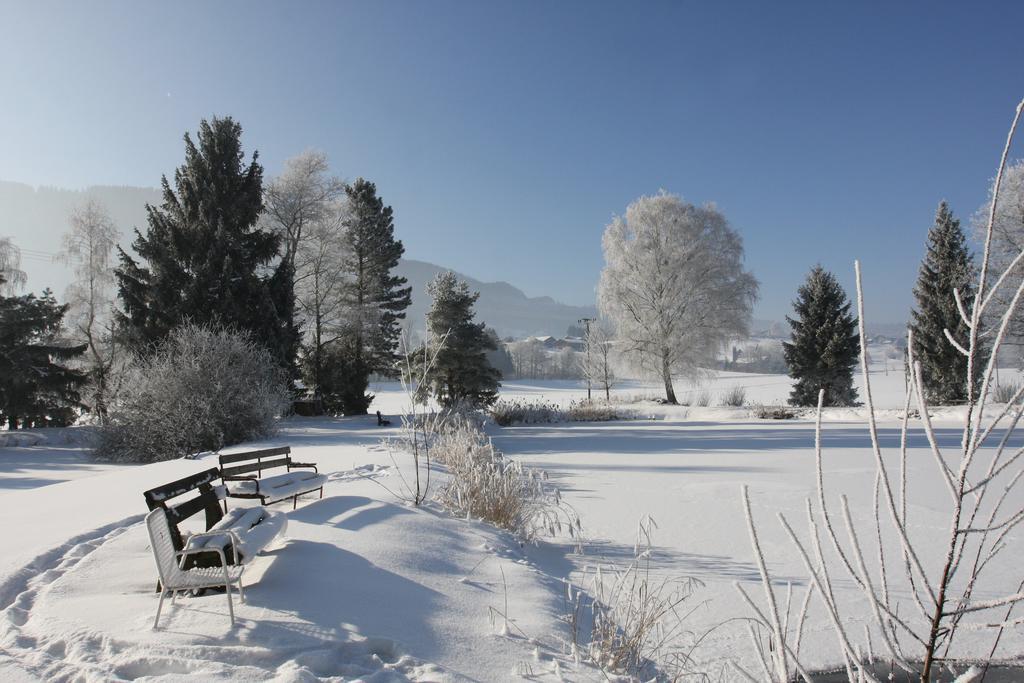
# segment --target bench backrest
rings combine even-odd
[[[220,476],[225,477],[232,477],[255,473],[257,477],[261,477],[263,470],[281,467],[291,467],[290,447],[284,446],[260,450],[225,454],[219,456],[220,468]]]
[[[213,485],[215,481],[221,477],[220,471],[216,467],[143,492],[149,510],[164,509],[176,551],[183,549],[183,541],[177,528],[178,524],[201,511],[205,511],[207,531],[223,517],[220,501],[224,499],[226,492],[223,485]],[[198,490],[198,495],[172,505],[171,500],[188,494]]]

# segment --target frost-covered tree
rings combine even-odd
[[[283,246],[283,260],[288,261],[294,270],[298,270],[297,261],[301,243],[306,235],[307,228],[332,217],[336,212],[337,201],[345,195],[345,185],[341,179],[330,174],[330,167],[326,154],[317,150],[308,150],[286,161],[283,173],[266,185],[264,194],[265,208],[264,218],[269,229],[280,234]]]
[[[147,351],[182,323],[221,325],[249,333],[267,347],[285,368],[293,365],[298,336],[292,321],[293,302],[290,267],[279,258],[281,237],[258,226],[263,207],[262,168],[254,151],[251,161],[245,164],[241,141],[242,127],[231,118],[215,118],[201,122],[195,144],[189,134],[185,135],[185,163],[175,172],[174,187],[163,177],[163,205],[147,207],[149,225],[145,234],[137,230],[133,247],[141,261],[120,250],[121,265],[115,270],[123,309],[117,320],[136,351]]]
[[[34,294],[19,296],[0,296],[0,420],[6,421],[8,429],[14,430],[20,427],[62,426],[72,422],[80,402],[79,389],[86,379],[85,374],[70,367],[69,363],[86,351],[84,346],[71,343],[61,337],[63,319],[68,307],[57,303],[48,288],[38,299]],[[5,284],[4,274],[0,272],[0,286]]]
[[[85,392],[85,405],[103,422],[106,418],[111,376],[116,359],[118,342],[113,327],[113,311],[115,291],[114,264],[114,253],[120,233],[104,206],[95,200],[89,200],[72,212],[69,221],[70,230],[63,236],[63,246],[57,257],[71,267],[74,277],[66,292],[68,307],[66,322],[75,341],[86,345],[85,364],[89,377],[89,385]]]
[[[790,404],[800,406],[817,406],[819,390],[824,390],[824,406],[849,406],[857,403],[857,392],[853,385],[853,371],[858,359],[857,320],[850,312],[851,304],[845,292],[834,276],[818,265],[811,270],[804,285],[798,289],[798,299],[793,303],[796,317],[787,319],[792,329],[791,341],[783,343],[784,353],[790,376],[796,380],[789,399]]]
[[[428,339],[408,365],[415,368],[424,364],[420,361],[424,354],[432,360],[420,382],[417,395],[424,401],[429,391],[441,405],[449,407],[464,403],[473,406],[488,406],[495,402],[500,384],[500,374],[488,361],[487,354],[496,348],[495,342],[483,323],[475,323],[473,307],[480,293],[470,293],[467,282],[459,280],[451,271],[438,274],[427,288],[433,302],[426,318]]]
[[[606,400],[610,402],[610,391],[617,381],[613,365],[614,335],[605,321],[594,321],[589,325],[584,337],[585,346],[583,352],[578,357],[581,372],[588,383],[596,386],[604,391]]]
[[[302,322],[304,337],[302,348],[303,375],[315,398],[322,400],[324,367],[328,356],[327,347],[336,341],[345,327],[343,293],[346,283],[346,243],[343,222],[347,210],[344,202],[336,202],[325,212],[307,225],[297,250],[295,277],[296,299]]]
[[[27,283],[27,274],[20,268],[21,262],[21,252],[9,237],[0,237],[0,278],[4,281],[0,286],[0,295],[14,295]]]
[[[943,201],[939,204],[933,225],[928,234],[926,255],[921,265],[914,291],[916,306],[912,313],[911,325],[914,357],[921,363],[922,379],[927,400],[934,406],[967,402],[967,358],[946,338],[946,330],[961,344],[969,335],[969,329],[958,308],[955,297],[959,296],[965,312],[973,306],[975,269],[959,220],[955,218],[947,203]]]
[[[602,315],[614,323],[623,350],[637,359],[664,382],[667,402],[677,403],[671,376],[710,366],[718,350],[730,337],[746,334],[758,288],[757,280],[743,266],[743,240],[713,205],[698,207],[682,201],[680,197],[662,191],[658,195],[641,197],[629,205],[624,216],[616,217],[606,228],[603,238],[605,264],[598,289],[598,302]]]
[[[403,243],[394,237],[393,213],[390,206],[385,206],[373,183],[360,178],[346,188],[347,212],[342,223],[344,227],[344,282],[341,293],[345,321],[331,357],[345,373],[345,379],[339,382],[345,391],[342,400],[344,414],[365,414],[372,399],[366,392],[371,373],[393,376],[397,373],[397,352],[401,330],[400,324],[411,301],[411,288],[406,286],[406,279],[392,274],[404,252]]]
[[[1024,251],[1024,160],[1019,160],[1006,167],[1003,173],[992,222],[990,260],[993,272],[1004,274],[1006,286],[992,291],[993,305],[987,308],[988,320],[995,321],[1009,308],[1015,288],[1024,278],[1024,257],[1018,258]],[[1008,321],[1008,333],[1004,349],[1008,347],[1015,349],[1018,356],[1024,356],[1024,310],[1015,308]],[[989,198],[976,212],[973,221],[975,233],[979,242],[983,242],[987,231],[992,199],[993,186],[989,186]]]

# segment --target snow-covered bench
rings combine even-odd
[[[199,473],[143,492],[149,510],[160,508],[165,511],[175,552],[189,551],[183,568],[220,566],[220,550],[230,565],[246,564],[287,529],[287,516],[281,512],[268,510],[262,507],[240,508],[229,511],[221,506],[227,495],[226,486],[213,483],[222,476],[220,470],[212,468]],[[206,532],[192,537],[183,535],[177,525],[201,511],[205,512]],[[173,504],[169,501],[197,491],[198,495]]]
[[[323,497],[323,486],[327,481],[327,476],[319,474],[315,464],[292,462],[289,446],[252,451],[224,454],[219,455],[222,481],[228,488],[227,497],[259,499],[264,505],[292,498],[294,510],[299,495],[318,491]],[[279,470],[284,467],[284,472],[264,476],[265,470]]]

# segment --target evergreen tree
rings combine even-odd
[[[798,299],[793,303],[797,318],[786,317],[792,329],[791,343],[783,343],[785,358],[791,377],[797,380],[790,395],[790,404],[800,406],[817,406],[819,390],[825,389],[824,406],[848,406],[857,404],[857,392],[853,385],[853,370],[858,360],[859,346],[856,320],[850,312],[851,304],[835,277],[819,265],[812,269],[805,283],[798,290]]]
[[[0,297],[0,420],[6,421],[9,429],[24,427],[63,426],[72,423],[81,398],[78,389],[87,379],[86,374],[70,368],[62,363],[83,355],[87,345],[70,345],[60,342],[60,330],[68,305],[59,305],[47,288],[39,299],[34,295]],[[0,275],[0,289],[5,282],[4,276]]]
[[[324,411],[329,414],[361,415],[366,413],[373,398],[373,394],[368,394],[369,376],[365,364],[355,365],[359,356],[354,347],[353,337],[342,337],[325,346],[322,352],[319,379],[320,396]],[[307,357],[307,365],[305,369],[309,375],[311,358]]]
[[[967,360],[945,337],[944,330],[949,330],[953,337],[965,345],[970,331],[959,313],[953,290],[958,290],[966,311],[970,311],[975,293],[973,282],[975,273],[973,261],[959,220],[955,218],[945,200],[938,205],[934,225],[928,232],[927,252],[920,268],[918,279],[913,290],[917,306],[912,312],[913,350],[915,360],[920,362],[925,394],[929,402],[935,405],[962,403],[967,402]]]
[[[452,272],[439,273],[427,289],[432,298],[432,305],[427,317],[427,329],[430,337],[429,346],[418,351],[411,365],[415,368],[422,367],[422,355],[426,354],[430,361],[419,388],[421,392],[431,391],[441,405],[448,407],[461,403],[467,403],[473,406],[486,406],[494,403],[500,383],[500,373],[488,362],[487,353],[496,349],[496,344],[483,323],[474,323],[473,307],[480,293],[470,293],[466,282],[458,280]]]
[[[256,152],[246,165],[241,145],[241,126],[230,118],[215,118],[200,123],[196,144],[185,134],[185,163],[175,172],[173,191],[166,177],[162,178],[163,200],[161,207],[147,206],[148,228],[144,236],[137,228],[133,248],[142,260],[142,265],[122,249],[116,275],[124,312],[119,314],[119,324],[126,334],[128,343],[136,350],[149,350],[183,322],[224,326],[253,334],[285,367],[293,364],[299,338],[292,317],[291,273],[287,261],[279,261],[280,237],[257,226],[262,209],[262,169]]]
[[[499,380],[514,374],[515,369],[513,359],[506,345],[501,340],[495,329],[487,327],[485,332],[494,345],[494,349],[486,354],[489,364],[499,372]]]
[[[343,221],[346,256],[343,271],[345,282],[341,295],[345,321],[341,333],[326,354],[324,373],[332,387],[323,390],[325,405],[348,414],[365,414],[372,399],[365,391],[372,373],[396,377],[401,320],[405,317],[405,310],[411,303],[411,288],[406,286],[406,278],[391,275],[405,251],[401,240],[395,239],[392,207],[384,205],[373,183],[360,178],[346,188],[349,216]]]

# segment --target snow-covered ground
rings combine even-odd
[[[625,566],[632,559],[638,521],[648,514],[658,523],[652,564],[656,577],[694,577],[705,584],[693,597],[686,628],[698,634],[717,626],[696,654],[711,671],[733,656],[753,667],[744,624],[728,620],[749,615],[732,586],[736,580],[757,590],[758,578],[740,505],[739,486],[748,483],[772,575],[803,593],[805,574],[774,518],[776,511],[802,520],[804,500],[814,491],[813,425],[809,418],[786,421],[756,420],[747,408],[719,407],[719,397],[733,385],[746,387],[748,403],[783,403],[790,383],[784,376],[719,373],[696,387],[676,386],[680,399],[700,389],[711,393],[710,407],[669,407],[647,401],[636,404],[644,419],[605,423],[488,427],[495,444],[507,454],[544,469],[581,516],[588,544],[579,556],[567,539],[526,549],[486,525],[403,504],[390,492],[400,490],[409,459],[380,447],[380,438],[395,430],[377,429],[372,418],[290,418],[271,442],[291,445],[296,460],[317,462],[331,476],[322,501],[311,498],[289,514],[288,537],[246,571],[247,604],[238,607],[239,626],[230,630],[223,595],[188,599],[169,609],[159,632],[149,629],[156,606],[155,569],[141,521],[146,510],[141,491],[216,464],[212,458],[135,466],[91,464],[75,437],[57,430],[41,436],[36,444],[0,447],[0,528],[5,530],[0,573],[0,680],[100,680],[195,676],[221,680],[508,680],[529,674],[541,680],[602,680],[596,669],[575,666],[564,651],[565,578],[580,582],[594,565]],[[848,493],[859,521],[869,518],[874,470],[862,410],[831,410],[824,437],[826,482],[833,494]],[[915,536],[926,547],[946,532],[946,498],[921,432],[910,437],[911,509]],[[903,405],[903,372],[877,366],[872,376],[874,393],[884,410],[880,437],[890,459],[899,440],[895,409]],[[507,383],[502,397],[567,402],[586,395],[578,382]],[[834,664],[834,641],[822,612],[811,611],[807,644],[811,665]],[[408,400],[396,385],[377,385],[374,409],[395,416]],[[1019,576],[1010,557],[988,577],[991,590],[1014,592]],[[957,409],[935,412],[941,442],[952,447],[959,441]],[[836,586],[857,619],[868,617],[851,582]],[[632,382],[615,389],[620,398],[658,394],[659,386]],[[1003,636],[1001,654],[1024,654],[1024,635],[1018,630]],[[513,623],[494,618],[490,608],[506,610]]]

